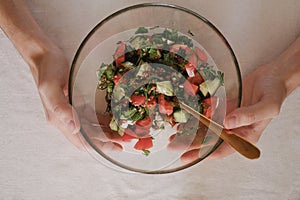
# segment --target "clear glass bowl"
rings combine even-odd
[[[213,95],[219,97],[219,104],[212,119],[221,123],[227,113],[240,106],[241,98],[241,76],[237,60],[231,47],[219,30],[210,22],[199,14],[180,6],[162,3],[143,3],[122,9],[114,13],[103,20],[93,28],[83,41],[77,51],[72,64],[69,83],[69,100],[77,112],[81,122],[81,133],[91,148],[87,148],[93,157],[105,164],[116,169],[132,172],[159,174],[173,172],[184,169],[198,163],[212,153],[222,143],[222,139],[195,120],[193,125],[198,128],[194,134],[174,134],[174,128],[168,127],[159,131],[152,131],[153,147],[147,157],[144,152],[137,151],[132,148],[136,141],[135,139],[126,142],[120,139],[120,136],[110,133],[109,124],[111,115],[104,114],[107,104],[105,100],[105,92],[97,89],[98,80],[96,73],[102,63],[112,63],[114,53],[120,40],[126,40],[132,31],[140,27],[158,27],[172,30],[176,29],[180,33],[189,37],[203,48],[216,68],[224,73],[224,85]]]

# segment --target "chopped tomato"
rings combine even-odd
[[[121,64],[122,63],[125,61],[125,55],[123,55],[119,57],[114,61],[116,61],[116,65],[118,68]]]
[[[171,115],[173,112],[173,107],[172,103],[165,100],[164,95],[165,94],[162,94],[158,97],[159,111],[162,115],[163,114]]]
[[[184,50],[185,50],[186,53],[189,54],[187,53],[192,53],[192,49],[187,46],[188,45],[180,44],[176,44],[172,45],[172,47],[170,48],[170,52],[174,52],[174,53],[179,51],[180,48]]]
[[[115,52],[114,57],[116,64],[117,67],[120,66],[121,63],[125,61],[125,54],[126,46],[125,42],[122,42],[117,48]]]
[[[181,44],[176,44],[172,45],[172,47],[170,48],[170,52],[174,52],[172,53],[178,52],[180,48],[185,50],[189,47],[187,45]]]
[[[140,120],[136,121],[136,125],[146,129],[150,129],[152,125],[152,121],[150,117],[149,116],[148,114],[145,118]]]
[[[183,85],[184,89],[186,93],[192,96],[195,96],[197,92],[199,87],[198,86],[191,83],[187,80],[186,80]]]
[[[142,95],[140,96],[133,94],[130,99],[131,99],[132,104],[136,106],[139,106],[145,104],[146,100],[146,97]]]
[[[189,57],[188,62],[196,68],[198,64],[197,56],[194,54],[193,54]]]
[[[124,133],[122,137],[123,142],[124,141],[128,141],[134,139],[135,139],[137,138],[133,136],[128,134]]]
[[[204,51],[197,47],[195,47],[195,51],[199,59],[203,61],[203,62],[207,62],[208,61],[208,57]]]
[[[195,85],[199,85],[204,82],[204,80],[201,75],[197,72],[196,72],[194,77],[189,77],[188,79],[190,82],[191,83]]]
[[[185,68],[187,73],[189,77],[194,77],[196,72],[197,62],[198,62],[197,60],[197,56],[194,54],[192,54],[189,58],[187,63],[185,64]]]
[[[208,118],[212,118],[213,114],[214,115],[216,108],[218,104],[219,98],[215,96],[213,97],[208,98],[204,100],[203,100],[202,104],[203,108],[203,114]]]
[[[113,77],[114,84],[117,85],[117,84],[122,77],[122,75],[118,73],[118,74]]]
[[[148,138],[139,138],[137,142],[134,146],[135,149],[138,150],[145,150],[151,148],[153,145],[152,138],[150,137],[146,137]]]
[[[153,96],[149,98],[146,104],[147,105],[145,106],[151,110],[153,110],[155,107],[157,103],[155,97],[153,97]]]
[[[149,137],[150,132],[150,128],[145,128],[141,126],[136,126],[135,133],[135,135],[139,138]]]
[[[195,76],[195,72],[196,70],[195,66],[194,66],[189,63],[188,63],[186,64],[185,65],[185,69],[189,77],[194,77]]]

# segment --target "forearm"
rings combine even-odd
[[[280,78],[282,79],[285,85],[287,94],[288,95],[295,89],[300,86],[300,37],[298,37],[292,44],[292,45],[287,49],[271,63],[275,68],[275,70]]]
[[[3,30],[7,35],[13,43],[16,48],[28,64],[33,72],[35,71],[38,64],[40,58],[45,52],[49,48],[54,47],[53,43],[49,40],[35,21],[33,17],[32,17],[26,4],[23,0],[0,0],[0,25]]]

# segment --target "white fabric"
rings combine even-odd
[[[79,151],[69,144],[63,135],[46,123],[41,103],[31,75],[27,65],[4,34],[0,31],[0,152],[0,200],[7,200],[22,199],[27,200],[53,199],[80,200],[84,199],[95,200],[103,199],[182,200],[269,200],[300,200],[300,194],[300,116],[300,88],[290,95],[283,105],[280,116],[273,120],[262,136],[258,144],[262,151],[261,159],[254,161],[247,160],[236,154],[220,160],[204,162],[181,172],[163,175],[133,175],[112,170],[96,161],[87,153]],[[213,22],[224,34],[229,41],[237,55],[244,75],[256,67],[277,55],[293,41],[300,32],[300,4],[298,0],[270,0],[266,1],[254,0],[229,0],[169,1],[182,5],[198,12]],[[70,62],[78,46],[83,38],[96,23],[112,12],[129,4],[139,3],[143,1],[103,1],[89,0],[91,1],[30,0],[29,4],[35,17],[46,33],[64,49]]]

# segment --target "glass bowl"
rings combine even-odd
[[[221,124],[227,113],[240,106],[241,98],[241,78],[238,63],[233,51],[226,39],[214,25],[199,14],[180,6],[162,3],[145,3],[127,7],[118,11],[107,17],[94,27],[83,41],[77,51],[72,64],[69,83],[69,99],[76,111],[81,122],[81,133],[89,145],[87,149],[93,157],[105,164],[116,169],[133,172],[156,174],[168,173],[181,170],[200,162],[212,153],[223,142],[220,138],[188,113],[176,103],[182,101]],[[148,107],[151,98],[155,100],[154,107]],[[166,104],[171,105],[171,109],[167,110]],[[177,85],[172,83],[178,80]],[[114,82],[117,77],[119,82]],[[195,85],[195,90],[190,90]],[[152,94],[148,86],[152,88]],[[140,103],[141,95],[143,103]]]

